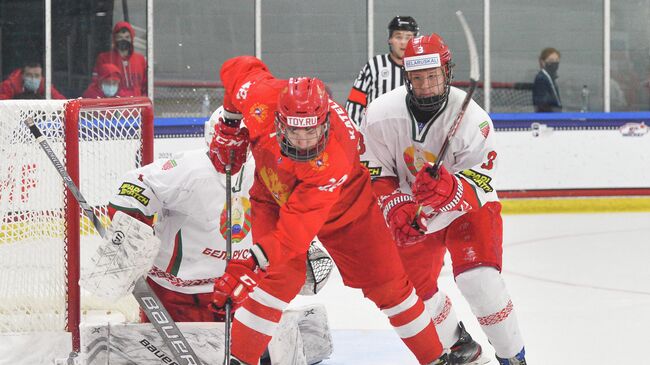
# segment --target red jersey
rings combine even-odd
[[[140,96],[147,95],[147,64],[144,56],[133,50],[130,54],[123,58],[113,43],[113,50],[100,53],[96,59],[96,63],[93,69],[93,82],[97,81],[100,65],[107,63],[114,64],[120,71],[120,96]],[[128,22],[118,22],[114,27],[113,32],[113,36],[123,28],[128,28],[132,41],[135,40],[135,32],[132,27]]]
[[[44,76],[41,80],[40,85],[36,93],[32,93],[24,91],[23,77],[23,73],[22,69],[16,69],[9,75],[7,79],[0,84],[0,100],[7,99],[13,99],[18,98],[22,99],[26,98],[43,98],[45,94],[45,81]],[[52,86],[51,89],[51,95],[52,99],[67,99],[61,93]]]
[[[275,132],[274,120],[279,92],[288,85],[288,80],[276,79],[268,70],[265,64],[257,58],[249,56],[241,56],[226,61],[221,70],[221,78],[225,89],[224,104],[227,108],[234,108],[243,114],[245,123],[250,132],[251,148],[256,164],[255,181],[250,191],[251,199],[269,208],[263,216],[253,213],[253,229],[254,241],[262,247],[267,255],[270,263],[283,262],[296,255],[305,254],[313,237],[323,228],[330,230],[347,224],[364,214],[374,196],[371,189],[368,171],[360,164],[358,148],[360,135],[342,107],[330,99],[330,125],[329,140],[325,149],[317,158],[306,162],[297,162],[282,154]],[[270,220],[276,226],[271,229],[261,229],[265,234],[260,237],[255,236],[256,228],[268,225]]]

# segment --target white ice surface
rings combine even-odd
[[[650,335],[650,213],[613,213],[609,214],[532,215],[504,216],[504,276],[519,318],[526,345],[528,363],[532,365],[617,364],[650,364],[645,351]],[[389,326],[387,319],[357,290],[344,287],[336,271],[321,293],[312,297],[298,297],[290,306],[321,302],[325,304],[333,332],[334,354],[321,365],[413,365],[418,364]],[[450,266],[446,264],[440,278],[440,286],[451,298],[458,315],[475,339],[480,342],[487,356],[494,359],[493,350],[454,284]],[[5,339],[0,345],[0,355],[5,350],[18,356],[18,348],[43,349],[44,339],[23,347]],[[22,355],[17,357],[0,357],[0,364],[30,364],[34,362]],[[495,359],[489,365],[497,365]],[[52,346],[60,347],[53,341]]]
[[[650,213],[611,213],[607,214],[569,214],[504,216],[504,276],[519,318],[526,345],[527,360],[530,365],[594,364],[616,363],[621,364],[650,364],[644,353],[650,337]],[[291,305],[298,305],[316,301],[325,302],[334,339],[334,354],[322,365],[403,365],[418,364],[391,330],[387,321],[359,291],[343,287],[338,275],[316,297],[298,297]],[[449,294],[459,317],[490,358],[494,359],[494,352],[464,300],[454,284],[449,265],[445,265],[441,274],[440,287]],[[490,364],[497,365],[495,359]]]

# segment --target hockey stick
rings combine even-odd
[[[194,365],[201,365],[200,361],[171,317],[158,298],[153,292],[142,276],[136,282],[132,293],[146,315],[162,338],[163,341],[172,353],[176,361],[181,364]],[[81,193],[41,132],[34,122],[32,118],[28,118],[24,122],[57,170],[67,187],[74,196],[86,215],[92,222],[95,228],[103,239],[107,239],[105,229],[96,215]]]
[[[461,108],[456,117],[452,126],[449,131],[441,149],[437,156],[435,164],[426,168],[426,171],[432,176],[436,178],[438,177],[438,171],[443,162],[445,156],[447,152],[451,139],[455,134],[458,129],[470,101],[476,89],[480,77],[479,62],[478,54],[474,38],[465,18],[462,11],[458,10],[456,14],[460,22],[464,32],[468,46],[470,59],[470,85],[462,104]]]
[[[231,186],[232,168],[232,164],[230,163],[225,166],[226,184],[226,264],[226,268],[231,259],[232,253],[232,190]],[[232,314],[232,307],[229,299],[225,304],[224,335],[225,342],[224,347],[224,365],[230,365],[230,334]],[[230,154],[230,161],[234,161],[235,151],[231,149]]]
[[[437,156],[434,164],[426,167],[426,171],[433,177],[437,179],[440,166],[442,166],[444,158],[447,153],[451,138],[454,136],[459,127],[468,106],[477,87],[480,76],[479,62],[478,53],[473,35],[462,12],[459,9],[456,13],[464,32],[468,46],[470,61],[470,85],[459,111],[449,131]],[[416,217],[411,224],[412,227],[422,232],[422,230],[417,222],[417,218],[424,207],[420,206],[417,211]]]

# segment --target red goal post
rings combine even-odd
[[[23,122],[29,118],[33,119],[98,217],[108,224],[107,201],[114,194],[123,173],[153,161],[153,108],[150,100],[145,97],[131,98],[56,100],[14,100],[0,101],[0,149],[2,157],[0,166],[0,333],[25,333],[45,331],[66,331],[71,333],[73,350],[79,351],[79,324],[82,310],[106,309],[100,301],[81,293],[78,285],[81,262],[90,257],[101,240],[89,221],[82,214],[78,204]],[[137,307],[132,302],[113,309],[129,311],[124,317],[137,316]]]

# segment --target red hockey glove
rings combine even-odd
[[[426,231],[425,217],[419,210],[418,206],[413,199],[411,195],[403,193],[398,190],[394,190],[391,194],[380,197],[380,204],[383,215],[397,245],[403,247],[417,243],[425,238],[424,232]]]
[[[423,206],[431,208],[435,212],[445,212],[455,210],[459,210],[463,201],[463,185],[458,177],[448,172],[442,165],[438,171],[438,178],[433,177],[426,167],[421,169],[416,176],[416,180],[413,186],[413,190],[416,201]]]
[[[222,118],[215,126],[215,133],[210,145],[209,156],[216,170],[221,173],[225,173],[225,167],[231,163],[231,173],[235,174],[239,171],[246,159],[247,151],[249,143],[249,133],[246,127],[241,128],[227,125]],[[230,162],[231,150],[234,150],[234,159]]]
[[[251,255],[248,259],[242,260],[231,260],[226,267],[224,274],[219,278],[215,280],[212,302],[210,309],[215,312],[223,315],[226,303],[230,301],[233,305],[233,310],[240,306],[257,285],[259,279],[256,271],[259,267]]]

